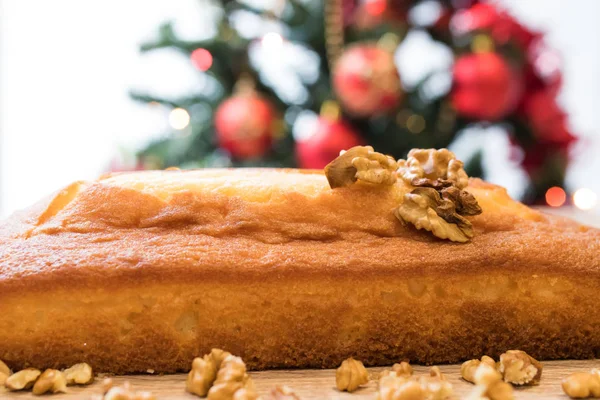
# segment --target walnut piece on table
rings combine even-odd
[[[32,388],[35,382],[41,374],[41,371],[33,368],[28,368],[17,372],[11,375],[6,379],[5,383],[5,387],[11,391],[15,391],[24,390]]]
[[[453,392],[452,385],[438,367],[431,367],[429,375],[416,377],[408,374],[405,366],[399,373],[392,371],[388,371],[379,379],[378,400],[442,400],[452,396]],[[410,372],[412,373],[412,367]]]
[[[451,396],[453,392],[452,384],[450,384],[445,376],[437,366],[431,367],[429,376],[421,376],[419,379],[421,386],[427,395],[427,398],[431,400],[442,400]]]
[[[336,371],[336,386],[338,390],[352,392],[362,385],[368,383],[369,379],[368,373],[362,362],[354,359],[351,357],[342,362],[341,366]]]
[[[490,365],[488,362],[481,362],[474,373],[474,380],[475,386],[466,398],[468,400],[513,400],[513,386],[503,381],[502,376],[496,369],[495,366]]]
[[[78,363],[69,368],[65,369],[63,372],[66,378],[66,382],[68,386],[75,385],[86,385],[92,383],[94,379],[93,371],[90,365],[86,363]]]
[[[397,376],[392,371],[392,373],[383,377],[379,381],[379,386],[377,400],[426,400],[426,392],[418,381],[414,380],[410,380],[404,376]]]
[[[253,382],[247,373],[246,366],[242,359],[220,349],[212,349],[210,354],[195,358],[192,363],[192,368],[188,375],[186,382],[186,390],[191,393],[201,397],[206,397],[211,400],[254,400],[258,398]]]
[[[247,373],[246,366],[240,357],[237,357],[230,354],[222,361],[215,380],[212,387],[209,389],[207,399],[212,400],[227,400],[231,399],[238,400],[254,400],[258,398],[253,382]]]
[[[474,378],[475,372],[481,363],[487,364],[495,368],[495,361],[491,357],[484,355],[480,360],[474,359],[466,361],[462,364],[460,372],[463,379],[472,383],[476,383]]]
[[[536,385],[540,382],[543,367],[541,363],[536,360],[525,352],[520,350],[509,350],[501,355],[498,370],[502,374],[504,381],[517,385]]]
[[[571,398],[587,398],[591,397],[596,398],[600,398],[600,369],[593,369],[588,372],[577,372],[570,375],[563,380],[561,385],[564,392]]]
[[[413,374],[413,369],[411,365],[407,362],[406,361],[402,361],[402,362],[394,364],[392,367],[392,371],[395,372],[397,376],[412,376]]]
[[[192,364],[192,368],[188,375],[186,382],[186,390],[191,393],[202,397],[206,396],[216,377],[217,368],[215,360],[209,355],[206,355],[202,358],[198,357],[193,360]]]
[[[46,369],[39,377],[35,383],[31,392],[35,395],[41,395],[50,392],[55,393],[66,392],[67,380],[63,372],[55,369]]]

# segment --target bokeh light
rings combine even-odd
[[[211,54],[208,50],[202,48],[198,48],[193,51],[190,56],[192,63],[198,70],[203,71],[207,71],[212,66],[213,62],[213,58]]]
[[[424,118],[420,115],[416,114],[414,114],[409,117],[408,118],[406,122],[406,126],[409,131],[414,134],[417,134],[422,133],[426,126],[426,122]]]
[[[584,210],[588,210],[592,209],[596,206],[598,201],[598,197],[595,192],[588,188],[581,188],[576,191],[573,195],[573,202],[578,209]]]
[[[189,113],[185,110],[181,108],[175,108],[170,112],[169,117],[169,122],[171,126],[175,129],[180,130],[185,128],[189,125],[190,121],[190,117]]]
[[[547,190],[545,197],[547,204],[552,207],[559,207],[563,205],[566,201],[566,192],[560,187],[555,186]]]
[[[379,16],[383,14],[386,10],[387,6],[387,1],[385,0],[367,0],[365,7],[366,12],[374,16]]]
[[[275,32],[269,32],[263,36],[261,42],[264,47],[271,49],[275,49],[280,47],[283,43],[283,37],[279,34]]]

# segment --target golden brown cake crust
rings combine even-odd
[[[170,171],[108,175],[95,182],[74,184],[7,220],[0,229],[0,357],[13,366],[58,367],[85,360],[99,370],[119,373],[152,370],[168,372],[188,368],[191,359],[218,345],[243,356],[253,368],[294,367],[333,367],[351,354],[371,364],[390,363],[405,358],[424,363],[451,362],[517,347],[541,359],[600,356],[600,318],[594,299],[600,288],[600,231],[534,211],[510,199],[502,188],[473,179],[467,189],[478,199],[484,213],[472,219],[476,235],[470,243],[458,244],[438,239],[425,232],[400,224],[391,212],[408,189],[400,182],[388,188],[360,184],[331,191],[321,172],[288,170],[207,170],[190,172]]]

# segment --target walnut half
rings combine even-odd
[[[418,229],[424,229],[433,233],[436,237],[457,242],[466,242],[473,237],[473,233],[472,226],[469,221],[455,212],[452,212],[453,205],[450,201],[441,198],[438,192],[432,188],[416,188],[412,192],[404,194],[404,201],[394,212],[396,216],[400,221],[410,223]],[[439,213],[445,216],[444,219]]]
[[[525,352],[520,350],[510,350],[500,356],[499,368],[499,372],[502,373],[504,381],[517,385],[534,385],[539,384],[543,368],[542,364],[529,355]]]
[[[391,185],[395,183],[397,179],[397,163],[393,158],[374,151],[373,147],[369,146],[355,146],[348,150],[341,152],[339,156],[327,165],[324,170],[326,176],[330,186],[332,189],[351,185],[359,180],[379,185]]]
[[[408,153],[407,160],[398,160],[398,173],[407,184],[415,186],[419,186],[440,187],[446,185],[452,184],[460,189],[465,188],[468,184],[468,176],[464,170],[462,161],[457,159],[453,152],[446,149],[413,149]]]
[[[570,375],[562,381],[562,389],[570,398],[586,398],[591,397],[596,398],[600,398],[600,370],[596,369],[593,369],[589,372],[578,372]]]
[[[396,216],[403,222],[412,223],[418,229],[425,229],[432,232],[436,236],[443,239],[449,239],[456,242],[466,242],[473,237],[473,230],[471,222],[465,216],[479,215],[482,211],[474,196],[463,189],[468,185],[468,177],[463,168],[463,163],[455,157],[453,153],[446,149],[414,149],[409,152],[407,160],[398,160],[398,173],[407,185],[416,187],[411,192],[404,195],[404,201],[396,211]]]
[[[368,373],[362,362],[352,358],[348,358],[342,362],[341,366],[336,371],[336,386],[338,390],[351,392],[357,389],[361,385],[368,383]]]

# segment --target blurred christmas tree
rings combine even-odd
[[[555,100],[561,83],[560,58],[545,46],[542,35],[529,30],[497,6],[468,0],[282,0],[260,1],[225,0],[206,3],[222,12],[215,13],[215,34],[207,40],[187,41],[179,38],[170,22],[159,27],[157,39],[141,46],[142,53],[168,47],[180,50],[210,83],[207,89],[184,98],[158,98],[147,93],[131,92],[134,100],[171,107],[170,121],[173,131],[139,151],[137,164],[157,168],[176,166],[191,168],[214,166],[255,166],[321,168],[342,150],[358,144],[371,144],[379,151],[401,158],[412,148],[448,147],[459,132],[474,126],[500,126],[508,133],[514,156],[531,178],[525,198],[529,202],[540,201],[551,186],[562,187],[569,146],[575,139],[567,127],[566,116]],[[416,83],[408,84],[398,71],[397,62],[408,55],[396,51],[408,35],[422,34],[446,48],[453,61],[444,68],[428,73]],[[472,175],[482,175],[481,152],[475,152],[473,158],[465,161]],[[259,33],[248,33],[248,25],[260,26]],[[411,61],[419,65],[418,57]]]

